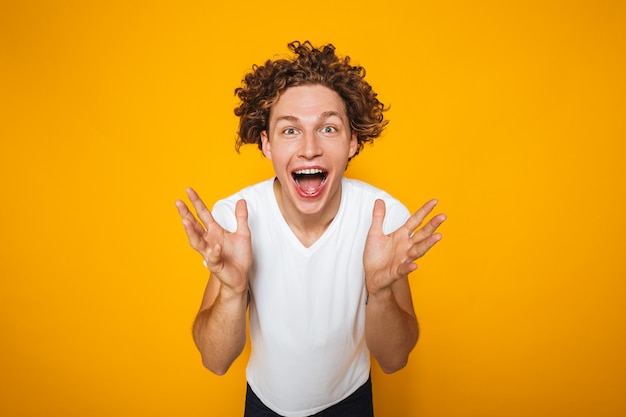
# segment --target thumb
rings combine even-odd
[[[386,207],[384,201],[380,199],[377,199],[374,205],[372,217],[372,224],[370,230],[370,232],[374,231],[382,233],[383,222],[385,217],[386,211]]]
[[[245,200],[242,199],[237,201],[235,209],[235,214],[237,222],[237,232],[249,232],[248,221],[248,215],[247,204]]]

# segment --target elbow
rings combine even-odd
[[[375,355],[378,363],[382,371],[386,374],[391,374],[401,370],[407,366],[410,354],[415,346],[419,336],[419,332],[416,332],[406,347],[390,351],[385,354]]]
[[[221,376],[225,375],[228,369],[229,368],[208,368],[207,366],[207,369],[217,376]]]
[[[391,374],[396,372],[404,368],[408,363],[408,357],[400,357],[402,358],[397,358],[392,361],[379,361],[379,364],[382,370],[385,374]]]
[[[202,362],[204,367],[217,376],[222,376],[227,373],[233,363],[239,356],[243,350],[243,345],[238,349],[237,349],[232,352],[223,352],[212,350],[200,350]]]
[[[214,374],[218,376],[223,376],[228,370],[230,366],[216,363],[209,358],[203,357],[202,360],[203,366],[207,369]]]

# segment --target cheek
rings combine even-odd
[[[284,150],[279,147],[274,147],[270,153],[271,157],[270,159],[273,165],[276,172],[283,171],[287,166],[289,161],[288,154],[285,153]]]
[[[354,155],[356,149],[350,141],[347,145],[345,142],[341,144],[337,144],[337,146],[333,147],[332,152],[335,157],[336,161],[341,162],[346,161]]]

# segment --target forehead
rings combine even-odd
[[[301,86],[291,87],[284,91],[273,105],[270,112],[270,120],[275,120],[281,118],[295,118],[300,120],[304,120],[318,118],[324,115],[335,114],[341,118],[347,120],[345,104],[339,94],[327,87],[320,85],[307,85]]]

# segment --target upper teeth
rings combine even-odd
[[[302,175],[321,174],[325,171],[322,171],[324,170],[312,168],[314,169],[303,169],[295,171],[295,174]]]

